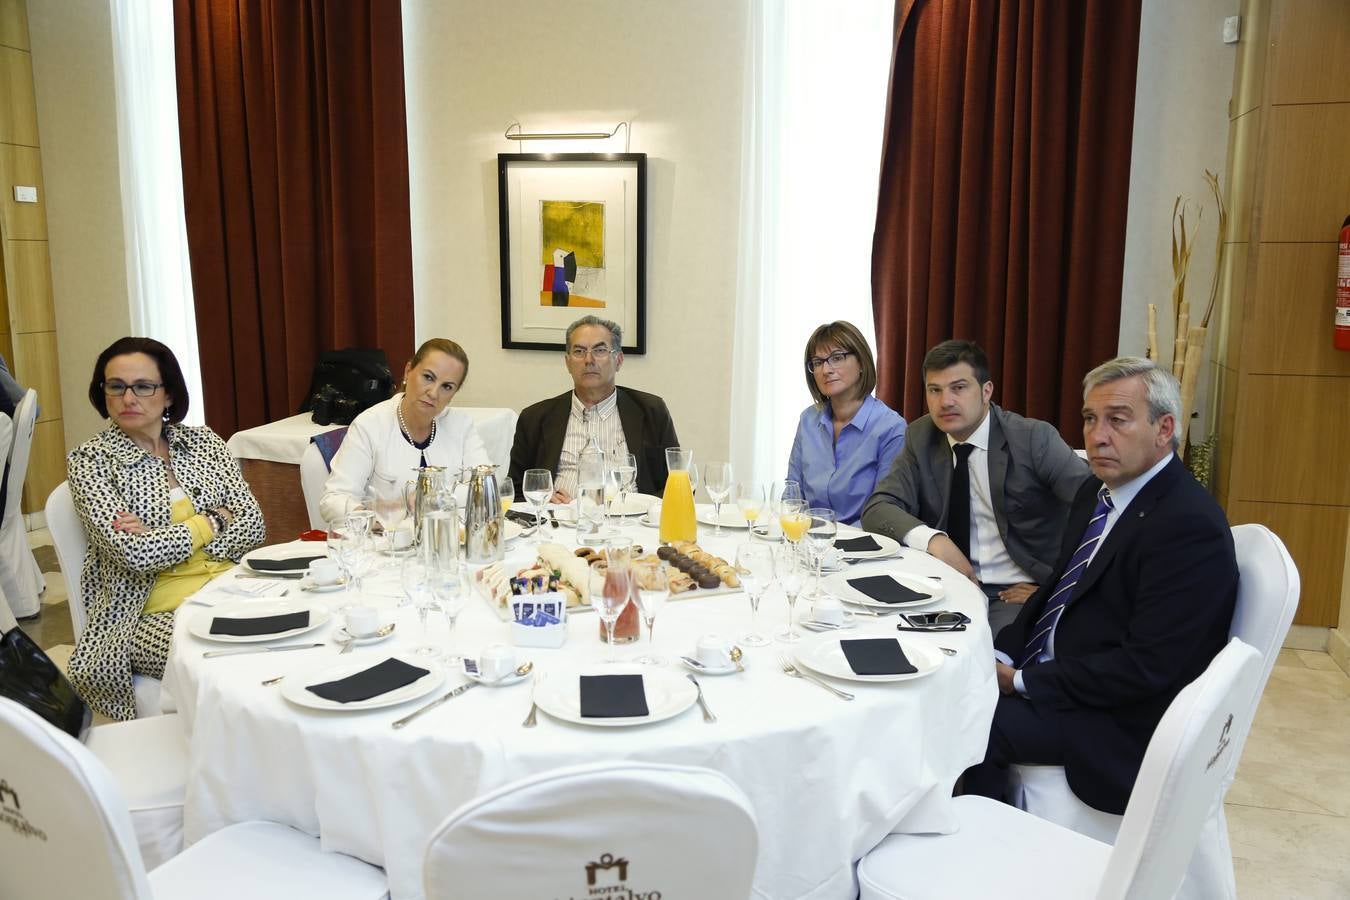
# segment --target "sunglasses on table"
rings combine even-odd
[[[972,619],[962,613],[954,611],[938,611],[936,612],[909,614],[901,614],[900,618],[904,624],[896,625],[898,631],[936,632],[964,631]]]

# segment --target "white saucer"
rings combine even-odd
[[[378,633],[362,637],[352,637],[345,627],[338,627],[334,633],[335,639],[344,644],[350,639],[354,645],[359,646],[377,643],[392,638],[397,629],[382,635]],[[387,627],[388,623],[382,623],[380,628]]]
[[[485,686],[493,686],[500,687],[516,684],[530,677],[530,673],[519,674],[514,670],[504,678],[496,679],[489,679],[479,674],[463,671],[464,676],[470,680]]]
[[[680,660],[683,666],[693,672],[711,676],[719,676],[731,674],[738,671],[734,663],[729,662],[724,666],[716,667],[705,665],[698,667],[692,665],[681,655]],[[690,655],[695,660],[696,656]]]

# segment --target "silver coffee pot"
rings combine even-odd
[[[503,512],[494,465],[479,465],[465,470],[462,476],[468,487],[465,503],[465,552],[467,561],[473,563],[488,563],[502,560],[504,553],[503,526]]]

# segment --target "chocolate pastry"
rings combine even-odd
[[[705,573],[695,578],[696,582],[701,589],[713,589],[721,586],[721,578],[715,574],[706,571]]]

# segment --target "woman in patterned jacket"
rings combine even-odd
[[[132,674],[162,678],[173,631],[174,612],[181,602],[263,540],[266,529],[257,503],[223,441],[210,428],[179,425],[188,410],[189,397],[179,364],[167,346],[149,338],[124,337],[105,349],[96,362],[88,391],[91,404],[111,425],[69,453],[68,485],[90,543],[80,583],[88,621],[69,664],[70,678],[91,707],[112,719],[136,718]]]

